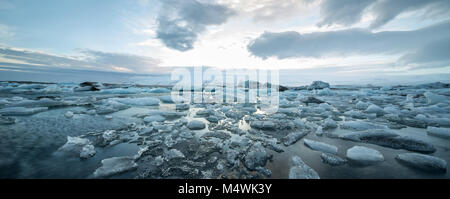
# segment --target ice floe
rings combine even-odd
[[[89,139],[76,137],[72,137],[68,136],[67,138],[67,142],[62,146],[55,152],[55,155],[62,155],[77,156],[81,158],[88,158],[94,156],[96,152],[94,147]]]
[[[337,154],[338,148],[335,146],[321,142],[316,141],[307,139],[302,140],[304,141],[305,146],[306,146],[313,150],[322,152],[326,153]]]
[[[138,165],[135,162],[135,158],[130,156],[124,156],[122,157],[114,157],[102,160],[102,162],[101,160],[102,166],[98,168],[94,171],[93,176],[95,178],[103,178],[108,177],[125,172],[136,169]]]
[[[159,106],[160,100],[156,98],[152,97],[143,97],[141,98],[114,98],[110,99],[119,102],[123,104],[137,106]]]
[[[320,179],[318,173],[306,164],[303,161],[300,157],[297,156],[293,156],[291,162],[292,160],[292,167],[290,168],[289,175],[289,179]]]
[[[369,165],[384,161],[384,156],[378,151],[377,150],[361,146],[355,146],[347,150],[346,156],[351,162],[362,165]]]
[[[197,120],[194,120],[190,121],[187,125],[188,128],[192,130],[200,130],[205,128],[206,126],[204,122]]]
[[[268,155],[265,149],[260,142],[256,142],[249,150],[245,157],[245,161],[244,162],[246,167],[251,170],[255,170],[258,167],[264,167],[268,159]]]
[[[345,164],[347,161],[344,159],[335,154],[326,153],[322,153],[321,156],[321,158],[323,162],[332,166],[337,166]]]
[[[397,160],[402,163],[407,165],[408,166],[422,170],[432,172],[441,172],[445,173],[447,170],[447,162],[444,160],[440,158],[428,155],[421,154],[415,153],[402,153],[404,154],[399,154],[394,158]]]
[[[48,107],[38,107],[34,108],[18,107],[10,107],[6,108],[0,109],[0,115],[7,116],[20,116],[31,115],[48,110]]]
[[[428,127],[427,129],[427,133],[430,135],[438,137],[447,138],[445,139],[450,139],[450,128],[444,128],[432,127]]]

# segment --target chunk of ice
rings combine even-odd
[[[102,160],[102,162],[101,160],[102,166],[98,168],[94,171],[93,176],[96,178],[102,178],[107,177],[121,173],[132,170],[136,169],[138,165],[134,162],[134,157],[126,156],[122,156],[124,157],[114,157]]]
[[[349,149],[348,148],[346,155],[348,159],[355,163],[363,165],[369,165],[384,161],[384,158],[382,154],[378,151],[377,150],[361,146],[355,146]]]

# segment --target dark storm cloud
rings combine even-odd
[[[425,17],[448,15],[448,10],[450,7],[450,0],[338,0],[340,1],[332,0],[324,0],[321,4],[321,9],[322,21],[318,24],[319,26],[336,24],[349,26],[360,21],[362,15],[366,12],[371,12],[375,18],[370,25],[372,29],[381,27],[401,14],[410,11],[425,10]]]
[[[361,29],[353,29],[325,32],[317,32],[305,34],[301,34],[293,31],[276,33],[267,32],[252,41],[247,47],[250,52],[254,55],[265,59],[269,57],[276,57],[280,59],[310,57],[317,58],[329,56],[365,55],[376,54],[408,53],[418,51],[419,54],[421,49],[434,42],[438,42],[435,46],[446,47],[438,41],[447,38],[450,33],[450,21],[442,23],[412,31],[388,31],[375,33]]]
[[[181,51],[186,51],[192,49],[195,42],[199,34],[205,31],[206,27],[210,25],[219,25],[225,22],[228,18],[234,14],[234,11],[222,5],[209,3],[202,3],[195,0],[169,0],[163,1],[163,5],[158,20],[157,36],[167,47]]]

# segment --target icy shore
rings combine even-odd
[[[169,87],[155,87],[129,84],[81,83],[64,83],[0,82],[0,178],[195,178],[404,178],[450,178],[447,172],[447,163],[450,159],[450,99],[450,85],[443,83],[403,86],[380,87],[374,86],[334,86],[325,82],[317,81],[308,86],[300,87],[283,87],[276,113],[265,113],[257,103],[229,103],[225,104],[191,103],[177,104],[172,101]],[[78,169],[64,169],[72,165]]]

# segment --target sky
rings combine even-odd
[[[311,78],[344,74],[346,78],[368,75],[407,75],[450,74],[450,0],[228,0],[38,0],[0,0],[0,71],[14,70],[14,66],[20,65],[21,69],[42,67],[60,69],[74,69],[144,74],[170,72],[171,67],[204,66],[226,69],[234,68],[307,70]]]

